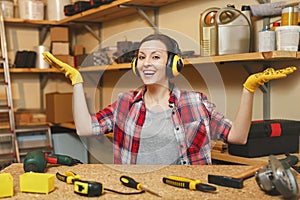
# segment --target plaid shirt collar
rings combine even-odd
[[[169,107],[173,108],[175,104],[179,103],[178,102],[178,100],[180,96],[180,90],[176,87],[175,87],[173,83],[170,83],[170,92],[169,103]],[[135,103],[140,101],[143,100],[145,94],[147,90],[147,87],[145,86],[140,90],[139,90],[135,96],[134,95],[133,100],[130,106],[130,107]]]

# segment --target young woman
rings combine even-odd
[[[43,53],[46,62],[62,71],[71,80],[74,87],[73,94],[73,114],[78,136],[83,136],[104,134],[110,132],[114,132],[114,164],[211,164],[211,156],[212,142],[218,139],[231,143],[246,144],[251,121],[253,100],[253,94],[257,87],[272,79],[282,78],[295,71],[295,66],[280,70],[268,69],[260,73],[251,75],[244,84],[240,105],[235,120],[231,121],[215,110],[215,105],[208,101],[207,97],[199,92],[180,90],[170,83],[170,79],[178,74],[183,66],[183,62],[180,56],[180,50],[175,40],[163,34],[154,34],[146,37],[140,43],[137,56],[132,63],[133,72],[141,78],[145,87],[139,91],[134,90],[120,94],[115,102],[91,116],[88,110],[84,94],[82,77],[76,69],[60,61],[48,52]]]

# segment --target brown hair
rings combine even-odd
[[[162,34],[151,34],[144,38],[140,43],[138,49],[139,49],[142,44],[148,41],[154,40],[158,40],[165,44],[167,48],[168,53],[172,53],[174,54],[181,55],[181,51],[177,42],[172,38],[166,35]]]

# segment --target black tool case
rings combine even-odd
[[[114,1],[115,0],[90,0],[90,5],[93,7],[98,7],[102,5],[108,4]]]
[[[65,16],[71,16],[84,11],[91,9],[92,7],[90,3],[91,2],[83,1],[78,1],[73,4],[69,4],[64,6],[64,12]]]
[[[229,154],[245,157],[256,157],[280,154],[288,153],[292,153],[299,152],[299,143],[300,125],[300,121],[289,120],[277,119],[279,120],[275,119],[271,120],[253,121],[251,124],[247,144],[243,145],[228,144],[228,148]]]

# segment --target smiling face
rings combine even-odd
[[[150,85],[157,84],[167,86],[169,81],[167,76],[166,73],[166,66],[168,58],[168,54],[166,45],[162,42],[158,40],[152,40],[144,42],[141,46],[140,46],[137,59],[138,59],[137,64],[137,69],[141,78],[145,85]]]

